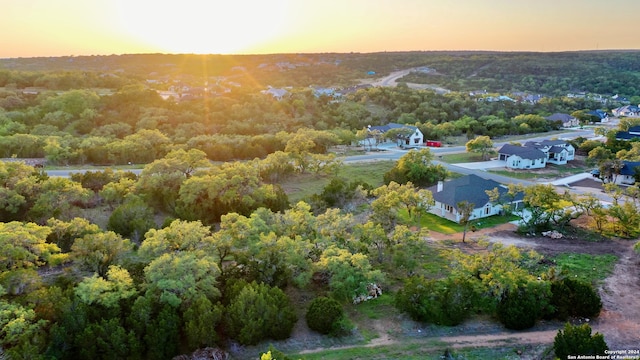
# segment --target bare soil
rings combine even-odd
[[[431,241],[453,243],[453,246],[473,251],[474,244],[480,239],[533,249],[548,257],[563,253],[604,254],[613,254],[619,258],[612,275],[606,279],[599,290],[603,304],[603,310],[597,319],[572,319],[574,323],[588,322],[594,331],[603,334],[610,349],[614,350],[631,349],[640,349],[640,256],[633,251],[634,241],[613,239],[594,242],[581,239],[576,236],[571,236],[560,239],[551,239],[543,237],[524,237],[515,233],[515,225],[505,224],[495,228],[466,233],[468,241],[465,245],[461,242],[462,234],[445,235],[431,232]],[[318,341],[307,343],[302,353],[316,352],[328,349],[339,349],[363,346],[370,347],[416,343],[428,343],[435,340],[444,343],[449,349],[488,347],[493,348],[517,346],[520,359],[538,359],[548,357],[549,350],[558,331],[564,325],[560,321],[541,321],[533,328],[526,331],[510,331],[488,317],[479,317],[452,328],[443,328],[414,322],[401,315],[392,317],[366,321],[360,326],[366,326],[368,331],[377,334],[363,345],[345,344],[323,344]],[[294,338],[315,338],[314,334],[307,329],[303,321],[299,321]]]

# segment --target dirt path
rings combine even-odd
[[[633,241],[617,240],[602,242],[590,242],[578,239],[562,239],[554,240],[543,238],[529,238],[521,237],[514,233],[515,225],[506,224],[497,227],[468,233],[467,238],[471,242],[482,238],[492,242],[498,242],[525,248],[533,248],[548,256],[566,252],[597,254],[614,254],[620,258],[611,276],[607,278],[600,290],[603,304],[603,310],[597,319],[587,319],[594,332],[603,333],[611,350],[632,349],[640,349],[640,256],[633,251]],[[540,327],[531,331],[507,332],[489,329],[484,333],[470,335],[430,336],[415,338],[396,337],[390,334],[388,324],[381,320],[375,320],[370,329],[380,335],[364,345],[335,346],[328,348],[318,348],[305,350],[300,354],[317,352],[329,349],[344,349],[360,347],[372,347],[402,344],[426,343],[432,339],[444,343],[451,349],[462,348],[491,347],[528,345],[531,347],[519,356],[523,359],[538,359],[546,348],[552,344],[559,328]],[[462,234],[445,235],[433,232],[430,235],[433,241],[452,240],[461,240]]]

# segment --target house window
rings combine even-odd
[[[415,138],[414,141],[415,145],[416,144],[420,143],[420,138]]]
[[[487,205],[485,208],[484,214],[487,215],[489,215],[491,211],[491,206],[492,205],[488,204]]]

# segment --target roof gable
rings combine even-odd
[[[495,181],[482,178],[472,174],[445,182],[441,191],[437,192],[437,186],[433,186],[428,189],[433,193],[434,200],[444,204],[449,205],[457,209],[458,202],[466,201],[474,204],[477,209],[490,202],[490,198],[486,193],[487,190],[491,190],[498,188],[501,195],[505,194],[508,190]]]
[[[533,147],[525,146],[521,146],[506,144],[499,150],[499,154],[512,155],[516,155],[524,159],[534,160],[539,159],[546,158],[545,153],[538,149]]]

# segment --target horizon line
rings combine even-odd
[[[21,59],[55,58],[98,57],[136,55],[168,55],[209,56],[266,56],[289,55],[312,55],[335,54],[342,54],[346,55],[353,54],[360,54],[411,53],[459,53],[463,52],[472,53],[535,53],[543,54],[564,53],[593,52],[631,52],[640,51],[640,48],[611,48],[609,49],[591,49],[546,51],[542,50],[486,50],[478,49],[456,50],[386,50],[365,52],[359,51],[342,52],[334,51],[304,52],[285,52],[263,53],[184,53],[158,52],[122,53],[85,54],[75,55],[76,54],[62,55],[42,55],[24,56],[0,57],[0,60]]]

